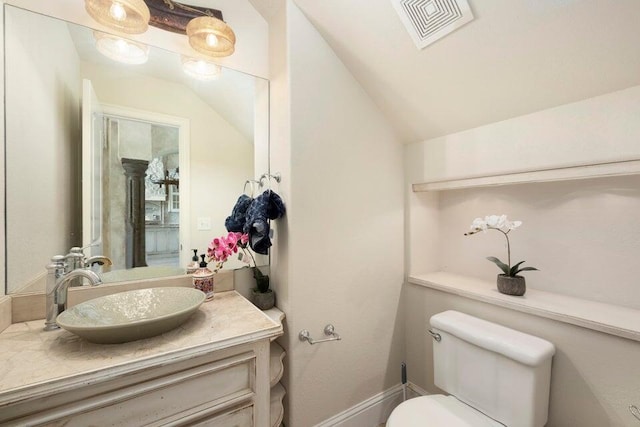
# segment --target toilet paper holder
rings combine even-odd
[[[311,345],[320,343],[324,342],[341,340],[340,335],[335,332],[335,327],[331,324],[327,324],[324,329],[324,334],[330,338],[318,339],[318,340],[311,338],[310,334],[308,330],[304,329],[300,331],[299,336],[300,341],[306,341]]]

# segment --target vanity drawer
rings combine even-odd
[[[241,408],[232,410],[216,416],[200,420],[194,423],[186,424],[189,427],[242,427],[253,426],[253,406],[248,406]]]
[[[190,420],[198,420],[231,414],[220,414],[245,402],[251,402],[254,396],[255,360],[255,353],[245,353],[236,356],[201,365],[152,380],[85,399],[72,406],[57,409],[37,416],[19,420],[19,425],[76,426],[82,427],[91,425],[114,426],[150,425],[156,426],[173,425],[188,425]]]

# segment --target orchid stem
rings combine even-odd
[[[509,269],[511,268],[510,255],[510,242],[508,236],[509,231],[505,232],[502,230],[497,228],[493,228],[493,229],[501,232],[505,236],[507,244],[508,258],[508,265]]]
[[[253,266],[256,267],[257,267],[257,265],[255,259],[252,254],[250,250],[249,251],[246,247],[242,247],[243,252],[248,253],[251,258],[253,262]]]

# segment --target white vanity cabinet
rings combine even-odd
[[[215,302],[203,304],[201,312],[186,324],[185,330],[175,330],[163,336],[131,343],[108,345],[93,344],[77,339],[66,331],[47,332],[31,331],[21,336],[45,339],[43,357],[53,355],[59,357],[55,352],[69,350],[67,364],[78,364],[81,371],[91,365],[90,361],[102,355],[104,368],[91,372],[80,372],[0,394],[0,425],[5,426],[172,426],[271,427],[273,421],[271,413],[272,398],[271,391],[272,373],[271,340],[282,333],[282,326],[274,322],[233,291],[228,293],[227,304],[239,303],[236,311],[231,307],[215,310]],[[156,353],[152,347],[165,347],[170,350],[139,359],[140,354]],[[216,342],[193,344],[216,334],[221,339]],[[66,369],[65,360],[57,360],[62,370]],[[243,326],[241,317],[255,326]],[[42,369],[50,369],[53,363],[43,363]],[[127,362],[127,353],[131,350],[132,361]],[[84,351],[89,361],[81,361]],[[4,332],[0,337],[0,351],[2,346]],[[188,342],[187,347],[181,347],[181,341]],[[5,340],[10,340],[11,326]],[[246,318],[250,315],[255,318],[256,322]],[[226,323],[226,329],[219,328]]]

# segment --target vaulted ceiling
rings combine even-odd
[[[416,142],[607,93],[640,84],[640,0],[468,0],[475,19],[449,35],[422,50],[417,49],[389,0],[294,0],[387,117],[403,143]]]

